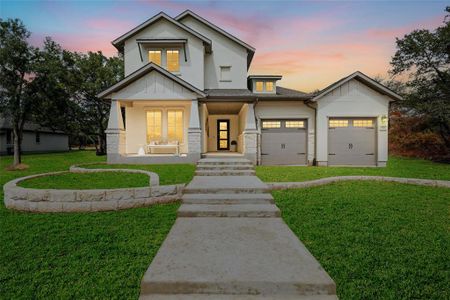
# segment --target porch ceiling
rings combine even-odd
[[[238,114],[241,109],[244,103],[238,102],[224,102],[220,103],[206,103],[209,115],[210,114]]]

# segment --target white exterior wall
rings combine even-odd
[[[141,61],[138,45],[136,39],[150,38],[155,39],[188,39],[186,46],[187,62],[185,61],[183,47],[180,48],[167,46],[168,49],[180,49],[180,72],[176,74],[189,83],[202,90],[204,89],[204,46],[201,40],[166,20],[161,19],[125,41],[124,52],[125,77],[148,63],[148,52],[145,45],[141,46],[143,61]],[[162,60],[163,67],[164,66],[165,56]],[[159,47],[154,47],[158,49]]]
[[[312,164],[315,154],[315,150],[314,146],[315,142],[315,110],[305,105],[304,102],[298,101],[287,101],[278,100],[274,101],[259,101],[255,108],[255,113],[259,124],[262,119],[307,119],[308,132],[307,153],[308,164]],[[261,132],[261,126],[258,126],[260,134]]]
[[[162,111],[162,133],[163,137],[167,137],[167,109],[184,109],[183,119],[184,127],[183,144],[180,148],[181,153],[188,153],[188,131],[190,116],[190,111],[191,101],[174,101],[167,100],[165,101],[139,101],[133,102],[132,106],[127,106],[125,114],[126,126],[125,124],[126,147],[126,154],[137,153],[139,148],[146,145],[146,132],[147,128],[146,119],[146,110],[157,109]],[[166,152],[173,150],[169,147]]]
[[[243,89],[247,88],[247,49],[193,18],[188,16],[181,20],[182,23],[203,35],[209,38],[212,42],[212,54],[205,54],[204,77],[205,89]],[[220,81],[220,66],[231,66],[231,81]]]
[[[238,130],[239,124],[238,115],[229,115],[223,114],[225,115],[209,115],[208,118],[209,129],[208,146],[208,151],[217,151],[217,120],[221,119],[230,121],[230,143],[234,140],[238,142]],[[230,150],[232,149],[231,144],[230,146]]]
[[[382,116],[388,116],[389,104],[390,98],[375,91],[357,80],[353,79],[330,92],[318,100],[317,123],[317,160],[320,165],[326,165],[328,160],[328,119],[331,117],[377,117],[377,159],[379,166],[388,160],[388,131],[387,126],[382,126],[380,121]]]

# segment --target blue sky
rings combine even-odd
[[[65,48],[81,52],[102,50],[106,55],[115,55],[116,51],[109,42],[162,10],[173,17],[186,9],[190,9],[255,47],[257,51],[250,72],[253,73],[283,74],[283,85],[308,91],[323,87],[329,83],[358,69],[371,76],[386,76],[389,69],[389,61],[395,50],[395,37],[400,37],[416,28],[434,29],[441,24],[445,15],[444,8],[450,3],[442,1],[218,1],[9,1],[1,0],[0,5],[0,17],[5,18],[20,18],[32,33],[31,43],[39,46],[45,36],[51,36]]]

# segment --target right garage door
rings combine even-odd
[[[376,165],[376,135],[375,118],[330,118],[328,126],[328,165]]]

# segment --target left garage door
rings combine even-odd
[[[261,125],[261,163],[264,165],[307,165],[307,120],[302,119],[298,120],[289,120],[275,119],[273,120],[262,120]]]

